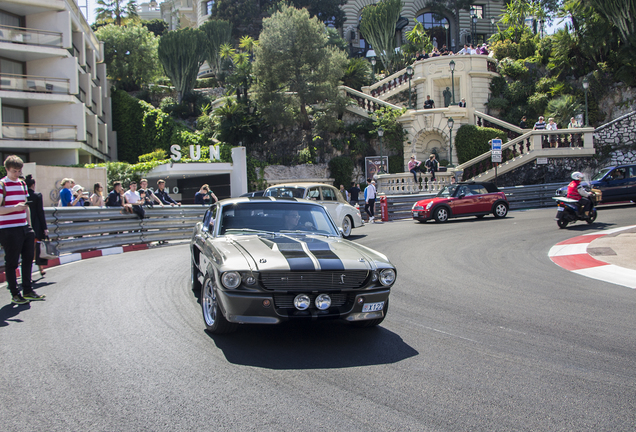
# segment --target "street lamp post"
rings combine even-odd
[[[448,29],[449,31],[450,26],[448,22],[446,22],[444,23],[445,33],[445,37],[446,41],[447,49],[452,49],[450,42],[449,33]]]
[[[375,57],[373,57],[371,58],[372,70],[372,82],[375,83],[375,68],[376,62],[377,62]]]
[[[471,41],[474,46],[476,46],[476,42],[475,38],[477,19],[478,19],[477,15],[472,15],[471,20],[472,25],[471,26]]]
[[[450,150],[449,155],[449,167],[453,167],[452,158],[452,130],[454,125],[454,121],[452,117],[450,117],[447,122],[447,125],[449,129],[449,146]]]
[[[410,65],[406,67],[406,72],[408,76],[409,84],[409,103],[408,108],[411,109],[412,109],[412,98],[411,83],[411,79],[414,72],[412,66]]]
[[[589,82],[587,78],[588,77],[585,77],[582,82],[585,94],[585,108],[586,112],[585,121],[585,127],[589,127],[589,123],[588,102],[588,94]]]
[[[491,24],[491,33],[494,34],[495,30],[495,22],[496,20],[494,16],[490,18]]]
[[[377,131],[380,141],[380,157],[381,155],[380,164],[380,174],[385,174],[385,172],[383,162],[383,152],[382,139],[384,132],[383,128],[381,126]]]
[[[454,86],[454,75],[455,63],[452,59],[449,64],[452,78],[451,77],[452,85],[452,104],[450,105],[456,105],[455,99]]]

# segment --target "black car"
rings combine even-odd
[[[603,168],[588,181],[583,183],[592,188],[598,189],[602,191],[601,203],[607,203],[628,201],[632,201],[636,202],[636,165],[620,165]],[[557,196],[567,196],[567,185],[555,191]]]

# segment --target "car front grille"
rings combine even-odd
[[[333,290],[352,289],[361,288],[364,284],[369,274],[368,270],[356,270],[352,271],[306,271],[293,272],[287,271],[261,272],[261,283],[266,289],[273,290],[285,290],[304,291],[323,290],[328,289]]]
[[[283,309],[295,309],[293,302],[297,294],[274,295],[274,303],[276,308]],[[334,294],[329,294],[331,301],[331,307],[336,308],[344,306],[346,304],[353,304],[353,295],[351,299],[350,299],[348,294],[342,293],[338,293]],[[311,308],[315,310],[314,302],[317,295],[310,295],[311,303]]]

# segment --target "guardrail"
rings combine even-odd
[[[48,207],[44,208],[49,232],[49,238],[57,246],[58,251],[62,254],[121,246],[131,244],[140,244],[161,241],[172,241],[189,239],[195,224],[200,221],[207,207],[198,205],[185,205],[180,207],[157,207],[145,209],[145,219],[140,219],[134,214],[122,214],[121,210],[115,208],[85,207]],[[0,248],[0,265],[4,266],[4,251]]]

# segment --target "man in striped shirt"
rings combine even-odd
[[[27,203],[28,191],[25,183],[18,178],[22,173],[23,161],[17,156],[13,155],[7,157],[3,164],[8,174],[0,180],[0,242],[5,253],[5,269],[7,284],[12,296],[12,304],[24,304],[34,300],[43,300],[44,296],[36,294],[32,287],[31,277],[34,254],[34,246],[35,236],[30,224],[30,215]],[[16,272],[21,257],[22,259],[21,273],[22,283],[22,294],[17,286]]]

